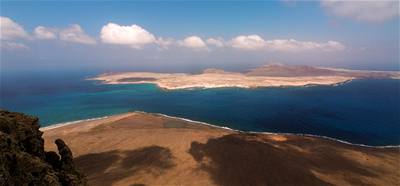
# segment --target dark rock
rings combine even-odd
[[[59,153],[61,157],[61,169],[66,170],[74,170],[75,168],[74,166],[72,153],[70,149],[68,147],[64,142],[63,140],[59,139],[58,138],[55,142],[57,146]]]
[[[72,152],[64,142],[60,139],[56,140],[60,156],[55,152],[51,151],[47,153],[44,149],[44,139],[41,137],[43,133],[39,130],[40,127],[38,118],[19,113],[0,110],[0,185],[86,185],[86,179],[76,170],[72,160]]]
[[[47,162],[55,169],[60,169],[60,159],[59,155],[55,152],[54,151],[50,151],[45,153],[46,159]]]

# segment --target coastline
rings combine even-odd
[[[41,127],[38,129],[42,131],[42,132],[50,130],[68,126],[79,125],[86,125],[84,124],[91,122],[95,122],[110,119],[111,121],[120,119],[121,118],[127,117],[133,113],[136,113],[134,112],[125,112],[123,113],[115,114],[98,117],[85,119],[70,121],[52,124],[48,125],[50,126]]]
[[[59,123],[48,125],[50,126],[42,127],[40,129],[41,131],[45,131],[62,127],[76,124],[81,124],[81,122],[95,121],[98,120],[105,119],[116,115],[108,115],[110,116],[105,116],[101,117],[93,118],[78,120],[71,121]]]
[[[222,126],[220,126],[201,121],[193,120],[181,117],[173,116],[168,115],[160,113],[150,113],[142,111],[134,111],[118,114],[109,115],[101,117],[78,120],[60,123],[53,124],[45,127],[41,127],[40,130],[44,132],[46,131],[63,127],[73,125],[85,124],[85,122],[98,121],[115,117],[126,117],[133,113],[139,113],[153,115],[160,116],[168,118],[181,120],[195,124],[208,126],[213,128],[220,129],[229,130],[235,132],[253,134],[257,134],[280,135],[292,135],[302,137],[311,137],[325,139],[332,141],[337,142],[344,144],[360,147],[373,148],[381,149],[384,148],[400,148],[400,144],[398,145],[391,145],[375,146],[363,144],[356,143],[352,143],[348,141],[335,138],[327,136],[311,134],[303,133],[289,133],[271,132],[263,131],[265,132],[253,131],[243,131]]]

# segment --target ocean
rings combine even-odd
[[[0,100],[0,108],[31,114],[39,117],[42,126],[49,126],[54,124],[100,117],[132,111],[139,111],[157,113],[205,122],[215,125],[246,131],[311,134],[325,136],[354,143],[376,146],[393,145],[400,145],[400,80],[380,79],[356,80],[337,86],[322,86],[267,88],[246,89],[236,88],[201,89],[165,91],[152,84],[126,85],[105,85],[95,81],[84,80],[97,73],[93,72],[40,73],[36,72],[20,75],[2,75],[1,79]]]

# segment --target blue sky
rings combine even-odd
[[[2,32],[1,41],[1,59],[2,69],[39,68],[92,68],[110,70],[195,71],[210,67],[224,68],[230,70],[242,70],[271,62],[362,69],[397,70],[399,65],[399,17],[397,1],[362,2],[277,1],[255,2],[166,2],[133,2],[93,1],[57,2],[1,1]]]

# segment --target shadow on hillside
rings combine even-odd
[[[145,171],[146,174],[151,174],[155,176],[162,175],[163,171],[174,166],[173,156],[168,148],[157,146],[151,146],[127,151],[110,151],[99,153],[94,153],[80,156],[74,159],[76,166],[88,176],[89,184],[92,185],[111,185],[116,182],[134,174],[140,171]],[[133,183],[133,185],[143,185],[139,183]]]
[[[364,166],[356,162],[351,161],[341,155],[336,149],[327,145],[322,145],[312,149],[311,153],[302,152],[294,148],[291,141],[279,143],[279,147],[274,146],[275,144],[261,140],[254,135],[248,134],[233,134],[209,140],[204,144],[196,142],[192,142],[189,152],[196,161],[200,163],[200,168],[208,172],[213,180],[219,185],[236,186],[250,185],[254,186],[263,185],[331,185],[312,174],[311,170],[316,170],[325,174],[336,173],[344,173],[341,171],[349,171],[363,176],[372,177],[376,176]],[[353,185],[368,185],[361,180],[348,177],[344,178]],[[310,141],[304,140],[302,144],[296,144],[296,146],[303,145],[307,146]]]

